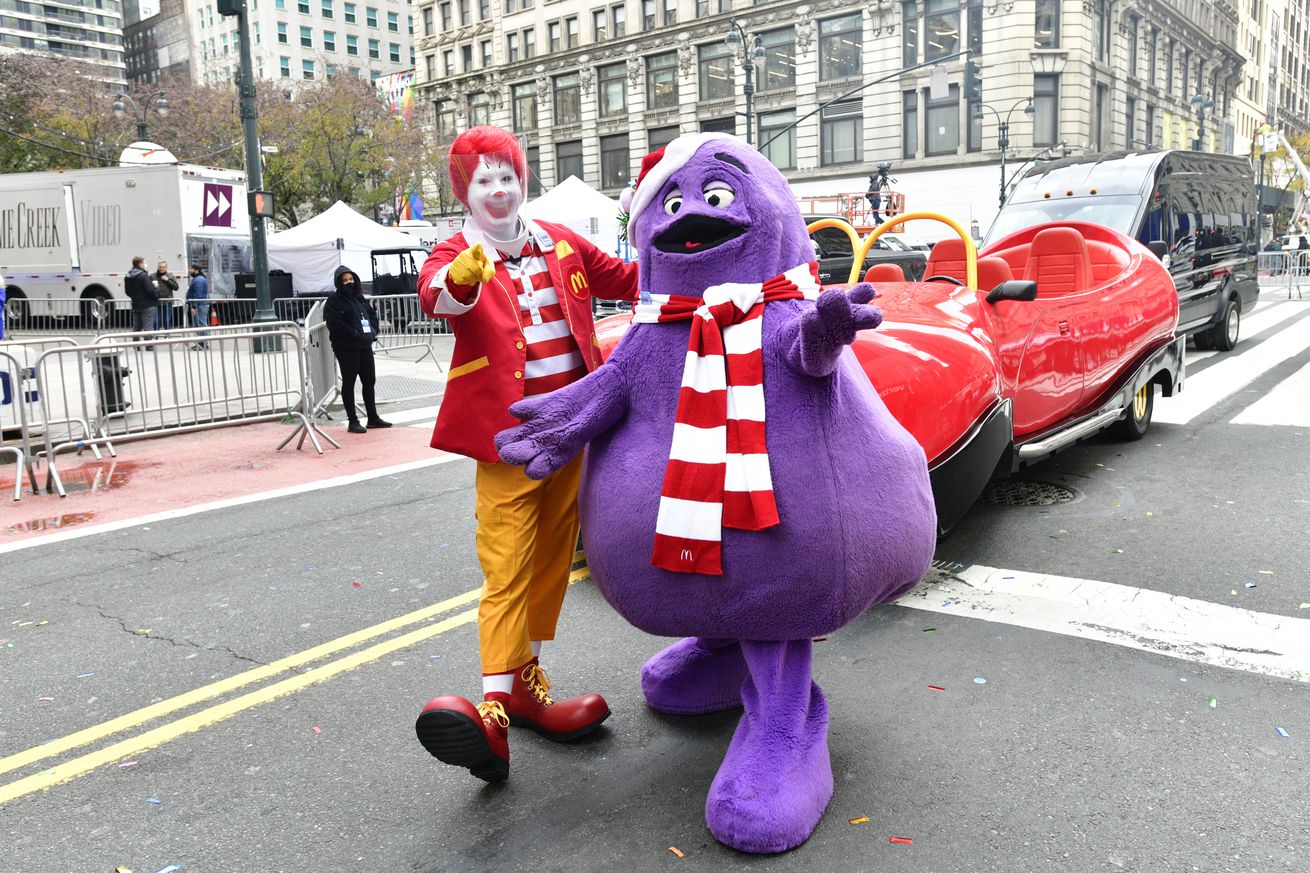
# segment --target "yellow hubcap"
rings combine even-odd
[[[1152,386],[1148,385],[1142,388],[1135,396],[1134,401],[1133,411],[1135,419],[1140,420],[1145,416]]]

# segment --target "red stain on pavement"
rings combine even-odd
[[[118,457],[97,461],[70,454],[59,459],[59,471],[69,496],[24,491],[21,501],[7,501],[7,487],[12,487],[13,464],[0,467],[0,544],[31,538],[90,520],[106,523],[265,492],[441,456],[429,446],[430,433],[426,429],[398,427],[355,436],[338,427],[328,430],[343,446],[336,450],[324,441],[325,455],[317,455],[307,441],[303,450],[295,451],[293,442],[280,452],[274,448],[289,433],[286,424],[264,423],[117,444]],[[45,486],[45,465],[39,469],[38,483]]]

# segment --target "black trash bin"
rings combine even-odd
[[[101,415],[105,416],[124,412],[130,404],[124,400],[123,382],[132,371],[122,363],[119,352],[111,353],[92,353],[92,361]]]
[[[278,270],[273,270],[269,272],[270,299],[281,299],[293,296],[292,283],[292,274]],[[236,297],[253,300],[257,298],[256,286],[254,273],[236,273],[235,277],[236,285]]]

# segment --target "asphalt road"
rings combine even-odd
[[[644,635],[622,622],[585,578],[569,592],[559,638],[544,654],[559,695],[601,690],[615,714],[595,736],[568,746],[513,731],[511,781],[492,787],[430,759],[414,739],[412,721],[428,696],[477,691],[471,462],[462,462],[0,554],[0,812],[3,871],[158,871],[177,863],[185,871],[569,871],[691,869],[930,871],[1303,871],[1310,868],[1310,689],[1306,682],[1215,666],[1176,650],[1171,655],[941,611],[881,606],[815,646],[815,674],[829,698],[835,794],[823,823],[804,847],[776,858],[744,856],[717,844],[704,827],[704,797],[738,717],[667,718],[645,708],[636,681],[641,663],[669,641]],[[986,566],[1124,585],[1304,622],[1310,597],[1310,425],[1232,423],[1310,364],[1307,348],[1260,371],[1187,424],[1157,423],[1138,444],[1095,438],[1019,476],[1070,488],[1073,500],[1039,508],[979,504],[938,548],[942,567]],[[1192,357],[1189,389],[1206,390],[1205,371],[1256,358],[1262,344],[1310,330],[1309,304],[1226,356]]]

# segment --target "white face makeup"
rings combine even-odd
[[[511,163],[492,157],[482,157],[468,187],[468,206],[472,216],[479,227],[493,238],[508,239],[514,237],[518,228],[518,213],[523,199],[521,183]]]

